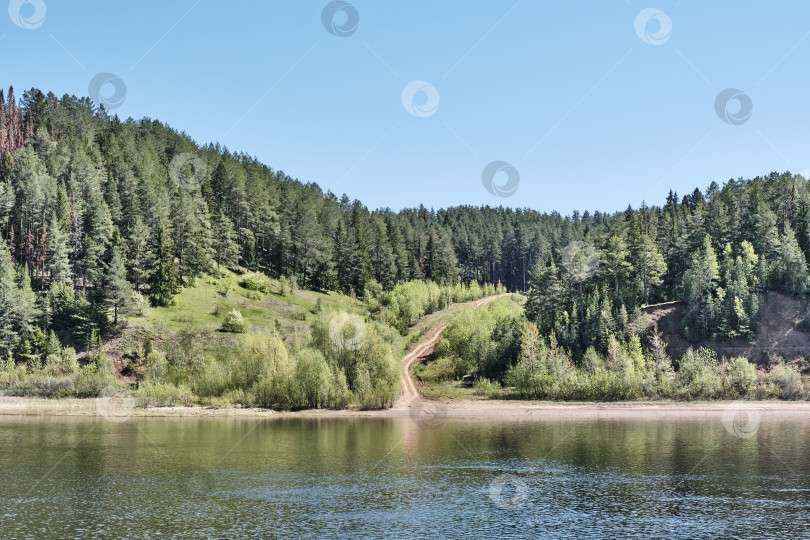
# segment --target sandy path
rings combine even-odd
[[[443,333],[447,326],[446,322],[437,327],[434,331],[403,358],[402,366],[401,391],[400,396],[394,408],[406,407],[414,401],[419,395],[411,373],[412,368],[421,362],[433,352],[435,346],[440,340]],[[487,297],[470,303],[476,308],[487,304],[500,297],[508,296],[508,294],[502,294]]]

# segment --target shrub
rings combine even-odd
[[[592,375],[602,372],[605,368],[604,360],[601,357],[593,347],[589,347],[586,351],[581,363],[581,366],[585,373]]]
[[[240,404],[246,407],[254,407],[257,403],[256,396],[254,391],[250,389],[245,389],[239,388],[225,392],[222,397],[223,401],[230,403],[235,403]]]
[[[256,291],[261,293],[268,294],[271,292],[271,280],[264,274],[256,272],[248,272],[242,276],[239,282],[240,286],[249,291]]]
[[[14,371],[16,366],[15,367],[15,362],[10,351],[7,356],[4,357],[0,356],[0,373],[10,373]]]
[[[438,382],[456,379],[457,377],[462,376],[466,373],[468,366],[462,362],[460,358],[456,355],[448,355],[440,357],[434,361],[428,363],[421,369],[420,376],[425,380]]]
[[[178,387],[170,383],[149,382],[141,384],[139,388],[132,393],[138,406],[143,407],[189,406],[196,400],[194,394],[187,388],[183,386]]]
[[[165,381],[168,371],[168,363],[165,354],[159,351],[151,351],[146,358],[146,369],[145,380],[153,382],[161,382]]]
[[[290,294],[298,289],[297,279],[293,276],[282,276],[279,281],[279,295],[284,296]]]
[[[117,383],[116,379],[107,376],[99,372],[95,364],[87,364],[81,368],[78,378],[74,378],[75,382],[72,392],[66,392],[62,397],[69,397],[67,396],[78,397],[95,398],[107,387]]]
[[[769,373],[767,378],[770,389],[769,393],[781,399],[795,400],[803,397],[803,389],[801,379],[801,375],[797,369],[785,364],[780,364],[772,368]]]
[[[259,291],[247,290],[244,294],[245,297],[250,300],[257,301],[261,300],[263,298],[263,294]]]
[[[330,387],[329,398],[329,403],[332,408],[346,408],[352,400],[352,394],[349,388],[345,373],[336,366],[332,366],[332,383]]]
[[[69,397],[74,395],[74,390],[76,378],[71,376],[52,376],[41,374],[35,374],[16,378],[10,382],[7,391],[9,394],[18,396],[47,398],[56,397]]]
[[[228,297],[233,290],[235,286],[233,279],[229,277],[224,279],[220,281],[217,288],[220,295],[224,297]]]
[[[292,372],[288,354],[285,344],[276,335],[252,335],[242,338],[231,359],[230,366],[230,388],[249,388],[267,377],[280,378],[282,372]]]
[[[303,407],[317,408],[327,405],[331,389],[331,372],[323,355],[318,351],[311,349],[305,349],[296,356],[296,365],[294,379],[294,388],[297,405]]]
[[[133,292],[131,298],[130,306],[129,306],[131,314],[137,317],[141,317],[147,314],[149,307],[149,302],[143,295],[138,292]]]
[[[689,399],[702,398],[706,399],[718,397],[721,392],[721,383],[718,373],[716,354],[714,351],[701,347],[696,351],[689,348],[679,362],[679,369],[676,376],[676,380],[680,387],[680,391],[683,397]]]
[[[241,333],[246,333],[248,329],[248,323],[244,320],[242,315],[239,310],[234,309],[227,314],[221,327],[222,332]]]
[[[744,397],[750,395],[756,387],[757,383],[757,375],[755,366],[742,356],[733,360],[731,364],[728,379],[729,385],[733,394]]]
[[[501,391],[501,387],[499,383],[486,378],[477,378],[473,385],[473,393],[478,396],[494,396],[499,395]]]
[[[225,366],[215,358],[209,357],[204,357],[195,361],[195,366],[190,379],[191,388],[196,395],[202,397],[212,397],[219,396],[226,390],[228,383],[227,372]]]
[[[356,365],[368,373],[371,384],[371,391],[363,396],[355,387],[355,391],[365,408],[382,408],[391,406],[398,394],[400,382],[400,363],[394,356],[392,349],[376,324],[370,324],[367,329],[366,338],[358,352]]]
[[[69,374],[78,373],[80,368],[77,358],[76,351],[71,347],[65,347],[61,350],[60,357],[60,369],[62,373]]]

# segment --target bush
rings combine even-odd
[[[768,393],[781,399],[793,400],[802,398],[804,395],[800,372],[791,366],[784,364],[780,364],[772,368],[768,374]]]
[[[10,380],[6,391],[11,395],[27,397],[52,398],[53,397],[70,397],[74,395],[74,390],[76,378],[72,376],[53,376],[41,374],[35,374],[33,375],[16,377]]]
[[[261,293],[268,294],[271,292],[271,279],[264,274],[256,272],[248,272],[242,276],[239,282],[240,286],[249,291],[256,291]]]
[[[43,368],[44,372],[49,375],[56,375],[61,374],[61,370],[60,366],[61,362],[61,358],[54,354],[48,354],[46,357]]]
[[[296,405],[301,407],[316,408],[328,405],[328,400],[331,390],[331,372],[323,355],[318,351],[311,349],[305,349],[296,356],[296,364],[293,389]]]
[[[251,389],[240,389],[242,388],[226,391],[221,398],[226,402],[240,404],[245,407],[254,407],[258,404],[255,391]]]
[[[227,314],[221,327],[221,331],[235,333],[246,333],[248,330],[248,323],[244,320],[240,311],[234,309]]]
[[[282,276],[279,281],[279,293],[281,296],[285,296],[297,290],[298,286],[296,278],[293,276]]]
[[[228,297],[235,287],[233,278],[228,277],[220,281],[217,288],[220,295],[224,297]]]
[[[149,309],[150,305],[148,300],[143,295],[138,292],[133,292],[131,298],[129,309],[132,315],[139,317],[146,315]]]
[[[478,396],[495,396],[499,395],[501,391],[501,387],[499,383],[485,378],[477,378],[473,385],[473,393]]]
[[[719,376],[716,353],[712,350],[701,347],[696,351],[689,348],[679,362],[679,368],[675,378],[679,385],[682,396],[687,399],[711,399],[721,396],[721,381]]]
[[[64,347],[61,352],[61,369],[64,374],[71,374],[79,372],[80,368],[77,358],[76,351],[71,347]]]
[[[602,372],[605,368],[605,364],[602,358],[593,347],[589,347],[586,351],[581,363],[581,367],[587,374],[592,375]]]
[[[67,390],[61,395],[56,397],[67,397],[94,398],[99,396],[102,391],[109,386],[119,384],[115,377],[111,377],[99,372],[95,364],[89,364],[82,367],[78,378],[74,378],[75,382],[72,390]]]
[[[145,380],[152,382],[164,382],[168,374],[168,362],[164,353],[157,351],[149,352],[146,358],[146,369]]]
[[[733,360],[731,364],[728,376],[728,381],[733,395],[744,397],[750,395],[756,387],[757,383],[757,375],[755,366],[749,362],[746,358],[740,357]]]
[[[263,298],[263,294],[259,291],[247,290],[244,294],[245,297],[250,300],[257,301],[261,300]]]
[[[425,380],[433,382],[438,382],[452,380],[464,375],[471,366],[466,365],[457,355],[451,355],[442,356],[435,360],[424,365],[420,372],[420,376]]]
[[[191,388],[196,395],[202,397],[213,397],[220,396],[227,389],[228,383],[227,372],[225,366],[215,358],[207,357],[198,360],[192,373],[190,382]]]
[[[141,384],[139,388],[132,393],[138,406],[144,407],[190,406],[196,399],[193,393],[187,388],[183,386],[179,387],[169,383],[149,382]]]
[[[276,335],[252,335],[243,337],[235,349],[230,364],[230,388],[248,388],[265,378],[269,376],[278,377],[280,371],[290,370],[290,362],[286,347]]]

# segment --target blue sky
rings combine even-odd
[[[799,172],[810,169],[810,109],[807,105],[810,3],[600,0],[589,2],[503,1],[386,1],[354,0],[332,19],[338,29],[346,23],[346,13],[355,10],[360,22],[346,37],[331,34],[321,20],[327,1],[292,0],[231,3],[211,0],[113,2],[105,1],[12,0],[9,17],[0,19],[3,87],[13,84],[19,94],[29,87],[87,96],[89,81],[100,72],[113,73],[127,84],[124,103],[113,111],[123,117],[154,117],[188,133],[199,142],[218,141],[234,151],[244,151],[302,181],[311,181],[374,207],[501,205],[570,213],[573,209],[616,211],[632,205],[661,203],[670,187],[682,194],[712,182],[788,170]],[[751,116],[737,125],[723,121],[715,110],[715,98],[726,88],[737,88],[751,99]],[[519,188],[506,198],[482,185],[482,170],[496,159],[510,164],[519,174]],[[403,102],[403,90],[413,81],[425,81],[437,106],[422,92]],[[735,115],[740,104],[733,99],[725,110]],[[508,176],[501,172],[494,184],[503,184]]]

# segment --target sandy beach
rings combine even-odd
[[[810,416],[810,402],[754,401],[680,402],[666,401],[638,402],[564,402],[491,400],[429,401],[418,398],[407,405],[399,405],[390,409],[369,411],[359,410],[332,410],[326,409],[295,411],[276,411],[258,408],[170,407],[139,408],[125,399],[110,398],[92,399],[68,399],[56,400],[0,396],[0,416],[59,416],[104,417],[120,420],[130,417],[178,417],[245,418],[398,418],[409,417],[428,422],[445,418],[466,419],[544,421],[559,419],[584,420],[609,419],[639,419],[658,420],[673,418],[722,416],[730,411],[783,416]]]

